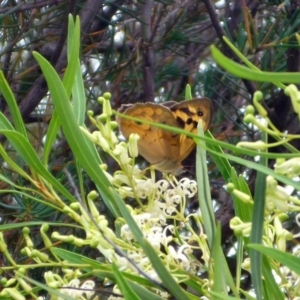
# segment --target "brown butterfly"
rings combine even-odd
[[[179,174],[183,169],[181,162],[188,156],[195,146],[193,139],[182,134],[178,134],[150,125],[123,118],[118,116],[117,121],[121,132],[127,140],[132,132],[140,136],[138,143],[139,154],[141,155],[159,171],[174,174]],[[124,105],[120,108],[119,112],[132,117],[180,128],[192,133],[197,133],[197,127],[199,120],[202,120],[203,131],[207,130],[211,122],[213,109],[211,101],[207,98],[198,98],[178,103],[174,101],[167,102],[163,104],[143,103]]]

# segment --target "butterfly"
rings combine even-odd
[[[183,168],[181,163],[191,152],[195,146],[193,139],[183,134],[178,134],[144,123],[135,121],[117,116],[117,121],[121,132],[127,140],[131,134],[136,132],[140,137],[138,144],[139,154],[143,157],[158,170],[162,172],[176,174],[182,173]],[[148,103],[141,103],[122,105],[118,112],[129,116],[170,126],[180,128],[192,133],[197,133],[197,126],[199,121],[202,120],[203,131],[207,130],[212,120],[213,107],[209,98],[197,98],[196,99],[188,100],[181,102],[170,101],[162,104]]]

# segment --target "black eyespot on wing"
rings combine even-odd
[[[201,117],[204,115],[204,114],[202,110],[198,110],[197,113],[198,116]]]
[[[186,124],[189,125],[192,123],[193,123],[193,119],[192,118],[188,118],[186,121]]]
[[[176,119],[177,122],[180,128],[184,128],[185,124],[184,120],[181,118],[177,116]]]

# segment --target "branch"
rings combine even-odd
[[[146,2],[142,5],[141,10],[141,17],[142,21],[141,26],[142,47],[143,55],[143,97],[145,102],[153,102],[155,97],[154,86],[154,76],[153,59],[154,55],[153,54],[153,50],[149,43],[151,36],[151,9],[153,4],[153,0],[146,0]]]
[[[217,13],[215,9],[214,4],[211,0],[203,0],[211,20],[213,26],[216,32],[218,37],[220,40],[223,46],[223,51],[225,55],[231,58],[236,58],[235,54],[232,51],[223,40],[223,36],[225,36],[226,35],[220,23],[218,14]],[[256,91],[255,87],[252,82],[244,80],[243,79],[244,84],[251,95]]]

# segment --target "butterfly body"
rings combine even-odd
[[[139,135],[140,139],[138,143],[139,153],[142,156],[157,169],[163,172],[176,174],[180,173],[183,168],[180,163],[185,159],[195,146],[194,140],[182,134],[178,134],[147,124],[127,119],[121,117],[117,117],[120,130],[127,140],[132,132]],[[133,117],[174,127],[177,127],[193,133],[197,133],[197,124],[201,119],[204,132],[209,127],[212,116],[212,102],[207,98],[198,98],[191,100],[185,101],[178,103],[173,101],[162,104],[148,103],[139,103],[131,105],[123,105],[119,111],[124,114]]]

